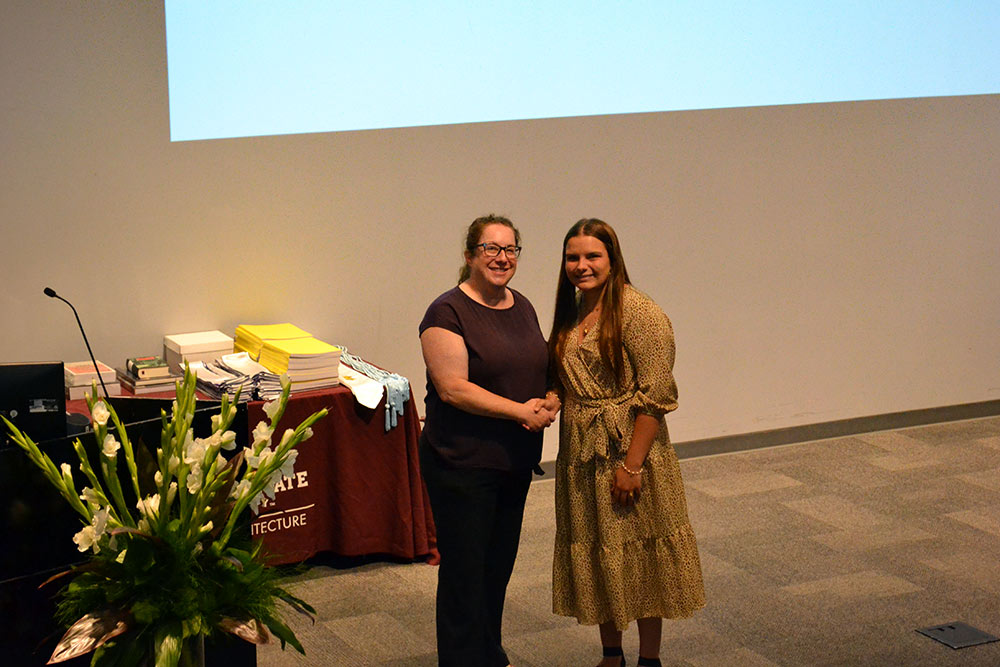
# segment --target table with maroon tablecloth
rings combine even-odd
[[[435,534],[430,505],[420,472],[418,454],[420,424],[412,396],[396,426],[385,432],[385,397],[373,411],[358,404],[348,387],[339,387],[293,394],[272,440],[278,442],[282,433],[324,407],[330,413],[313,425],[313,437],[299,445],[294,476],[277,481],[274,500],[261,505],[251,524],[252,536],[261,538],[274,564],[299,562],[320,553],[346,557],[380,555],[413,560],[428,556],[430,562],[437,562]],[[248,403],[248,431],[265,418],[261,400]],[[69,402],[69,411],[87,413],[84,400]],[[160,398],[173,396],[168,392],[139,397]]]
[[[277,483],[274,501],[261,505],[252,524],[252,536],[263,538],[264,545],[278,563],[297,562],[319,553],[349,556],[380,554],[409,559],[436,555],[433,521],[426,492],[420,473],[417,449],[420,426],[412,396],[396,426],[386,433],[384,400],[374,411],[359,405],[348,388],[342,386],[292,395],[274,436],[276,442],[287,428],[293,428],[318,409],[328,408],[329,414],[313,425],[314,436],[300,445],[293,478],[283,478]],[[262,401],[249,403],[249,429],[265,418]]]

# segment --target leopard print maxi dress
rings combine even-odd
[[[630,286],[625,286],[623,320],[623,344],[625,349],[624,392],[617,389],[610,366],[600,358],[597,326],[580,341],[575,329],[568,337],[558,373],[564,395],[556,478],[556,531],[553,573],[553,609],[556,614],[575,617],[583,624],[613,623],[621,631],[634,619],[650,617],[674,618],[687,617],[704,605],[704,587],[695,537],[689,519],[678,461],[662,416],[677,407],[673,375],[674,343],[670,321],[652,300]],[[645,464],[640,497],[635,506],[625,509],[613,504],[610,491],[616,467],[624,459],[638,411],[661,418],[661,424]]]

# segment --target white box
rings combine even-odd
[[[164,357],[173,373],[183,372],[184,362],[211,361],[234,351],[234,345],[233,338],[218,330],[164,335]]]

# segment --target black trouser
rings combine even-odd
[[[501,645],[502,615],[507,587],[516,558],[526,497],[531,478],[531,470],[507,471],[476,468],[451,468],[444,464],[427,444],[422,441],[420,451],[421,467],[431,503],[440,555],[436,604],[437,647],[440,666],[489,667],[505,667],[510,663]]]

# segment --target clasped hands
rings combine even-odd
[[[539,432],[546,428],[554,422],[556,415],[561,407],[558,397],[550,394],[544,398],[534,398],[530,399],[523,404],[526,409],[520,421],[523,427],[532,432]]]

